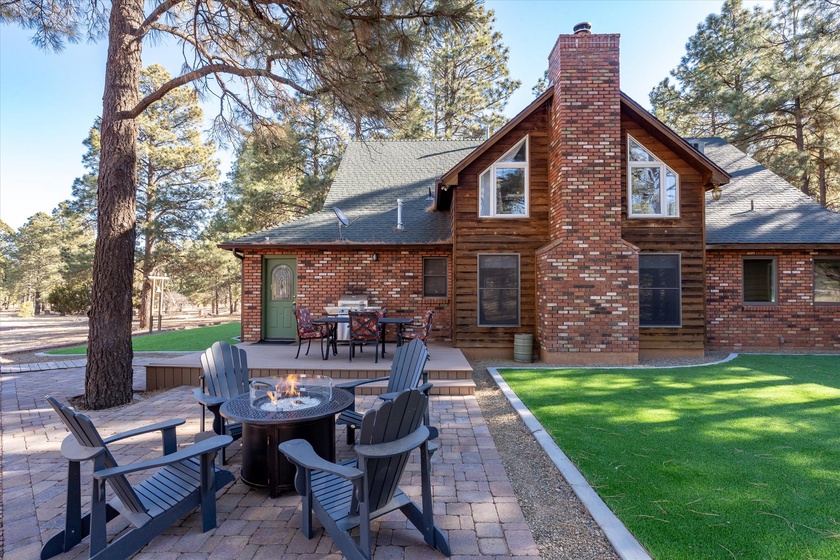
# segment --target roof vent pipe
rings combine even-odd
[[[402,221],[402,210],[403,202],[401,198],[397,198],[397,223],[396,230],[403,230],[404,228]]]
[[[575,34],[590,34],[591,24],[587,22],[583,22],[574,26],[573,30]]]

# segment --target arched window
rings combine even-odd
[[[285,264],[280,264],[273,269],[271,276],[271,299],[277,301],[290,301],[293,297],[293,273],[291,267]]]

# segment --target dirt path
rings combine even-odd
[[[21,318],[10,312],[0,312],[0,363],[26,363],[38,361],[54,361],[61,358],[56,356],[48,357],[35,355],[36,352],[52,348],[86,343],[88,334],[88,319],[84,316],[72,316],[44,315],[28,318]],[[162,318],[162,330],[171,330],[219,324],[238,321],[239,314],[214,316],[208,315],[199,316],[198,312],[185,312]],[[139,331],[139,322],[135,320],[133,327],[135,336],[146,334],[147,330]],[[154,330],[157,332],[157,323]]]

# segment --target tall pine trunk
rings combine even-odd
[[[135,34],[143,19],[143,0],[112,0],[109,27],[109,38],[101,128],[101,149],[98,182],[98,232],[95,247],[85,386],[85,404],[92,409],[101,409],[126,404],[131,401],[133,380],[131,335],[132,329],[132,284],[134,265],[136,206],[136,162],[137,124],[135,119],[119,119],[119,112],[131,110],[138,101],[138,81],[142,65],[141,56],[142,42]]]

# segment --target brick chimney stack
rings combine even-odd
[[[560,35],[549,57],[549,78],[555,91],[550,112],[549,139],[550,243],[537,252],[539,335],[542,359],[547,362],[636,363],[638,359],[638,258],[636,248],[621,239],[622,210],[621,143],[618,34],[592,34],[588,23],[577,24],[572,35]]]

